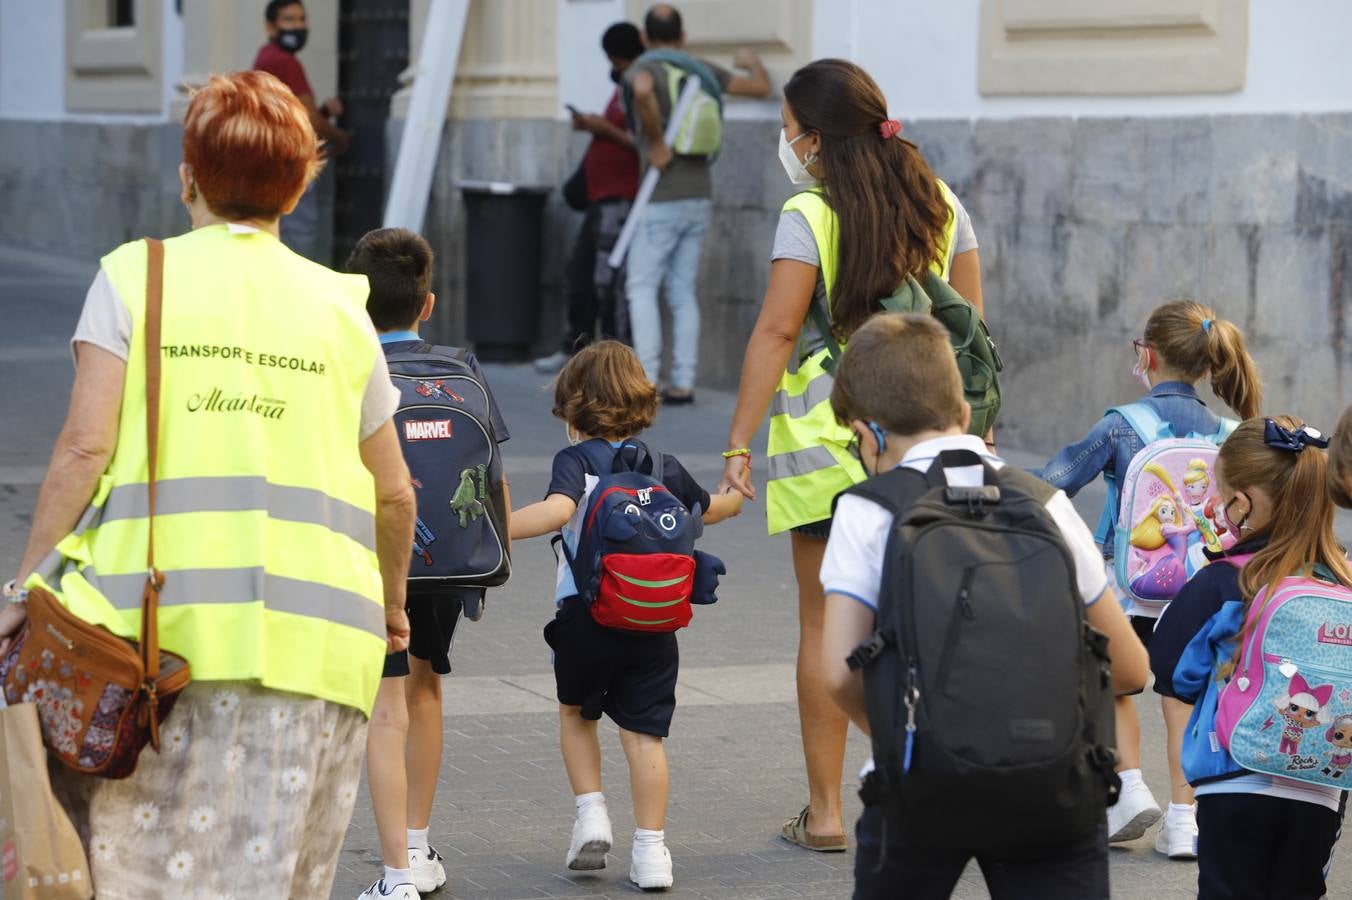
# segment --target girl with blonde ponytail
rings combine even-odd
[[[1257,594],[1289,576],[1314,577],[1352,588],[1352,570],[1333,531],[1334,503],[1329,488],[1331,468],[1322,435],[1292,416],[1247,419],[1222,445],[1215,468],[1224,517],[1243,537],[1228,553],[1229,564],[1213,564],[1199,571],[1174,599],[1158,623],[1150,649],[1151,669],[1192,711],[1182,745],[1183,774],[1196,789],[1199,828],[1199,897],[1267,896],[1289,898],[1317,898],[1326,895],[1323,870],[1340,830],[1339,789],[1243,770],[1215,740],[1217,700],[1247,636],[1246,619]],[[1281,736],[1282,720],[1277,717],[1272,734]]]
[[[1135,367],[1132,373],[1149,393],[1138,400],[1177,436],[1218,434],[1222,421],[1199,397],[1196,385],[1206,378],[1217,395],[1242,419],[1258,415],[1262,397],[1259,375],[1239,328],[1196,301],[1176,300],[1156,308],[1147,320],[1141,337],[1133,341]],[[1103,416],[1085,438],[1062,449],[1041,472],[1042,477],[1071,496],[1101,476],[1114,485],[1122,485],[1133,458],[1158,435],[1142,435],[1115,409]],[[1135,702],[1131,697],[1118,697],[1116,718],[1122,795],[1108,813],[1109,842],[1122,843],[1140,838],[1163,814],[1140,773],[1140,725]],[[1171,778],[1169,812],[1157,838],[1156,850],[1173,858],[1193,858],[1196,832],[1192,791],[1181,775],[1180,748],[1189,708],[1172,697],[1168,679],[1156,680],[1155,691],[1160,694],[1167,732]],[[1111,490],[1096,534],[1114,584],[1115,526],[1119,513],[1117,493]],[[1142,642],[1149,648],[1160,609],[1131,602],[1127,611]]]

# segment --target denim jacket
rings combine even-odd
[[[1072,496],[1107,471],[1121,484],[1134,457],[1146,444],[1121,414],[1110,410],[1099,421],[1085,438],[1066,447],[1054,456],[1038,475],[1043,479]],[[1191,433],[1212,434],[1220,428],[1220,418],[1206,407],[1193,386],[1183,382],[1160,382],[1140,401],[1151,406],[1161,419],[1169,423],[1175,435],[1184,436]],[[1101,549],[1106,560],[1114,556],[1114,522],[1110,522]],[[1115,521],[1117,510],[1112,510],[1111,518]]]

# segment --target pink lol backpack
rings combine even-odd
[[[1213,474],[1218,447],[1238,423],[1224,418],[1216,434],[1175,437],[1169,423],[1161,419],[1148,404],[1136,403],[1115,407],[1146,444],[1135,456],[1120,486],[1109,478],[1109,497],[1104,516],[1116,509],[1115,548],[1116,579],[1124,594],[1142,606],[1164,609],[1190,577],[1209,562],[1205,550],[1217,552],[1231,547],[1238,538],[1226,530]]]
[[[1291,577],[1281,580],[1274,591],[1261,590],[1252,603],[1245,622],[1247,633],[1238,665],[1229,682],[1222,687],[1217,707],[1216,738],[1239,765],[1250,770],[1336,788],[1346,788],[1352,780],[1346,773],[1352,765],[1352,589],[1313,578]]]

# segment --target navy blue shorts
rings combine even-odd
[[[406,610],[410,624],[410,642],[407,650],[388,654],[385,659],[382,677],[400,677],[409,675],[408,655],[429,662],[435,674],[446,675],[451,672],[450,656],[457,627],[462,617],[465,596],[482,594],[482,589],[449,589],[436,594],[410,594],[406,602]]]
[[[619,726],[631,732],[667,737],[675,707],[675,693],[679,664],[679,651],[675,633],[647,633],[622,631],[597,624],[584,600],[574,596],[566,600],[544,629],[545,640],[553,650],[558,702],[566,706],[581,706],[583,719],[599,720],[603,712]]]

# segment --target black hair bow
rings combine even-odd
[[[1300,454],[1307,445],[1322,449],[1329,447],[1329,440],[1317,430],[1305,424],[1295,431],[1287,429],[1271,418],[1265,420],[1265,434],[1264,439],[1267,446],[1277,449]]]

